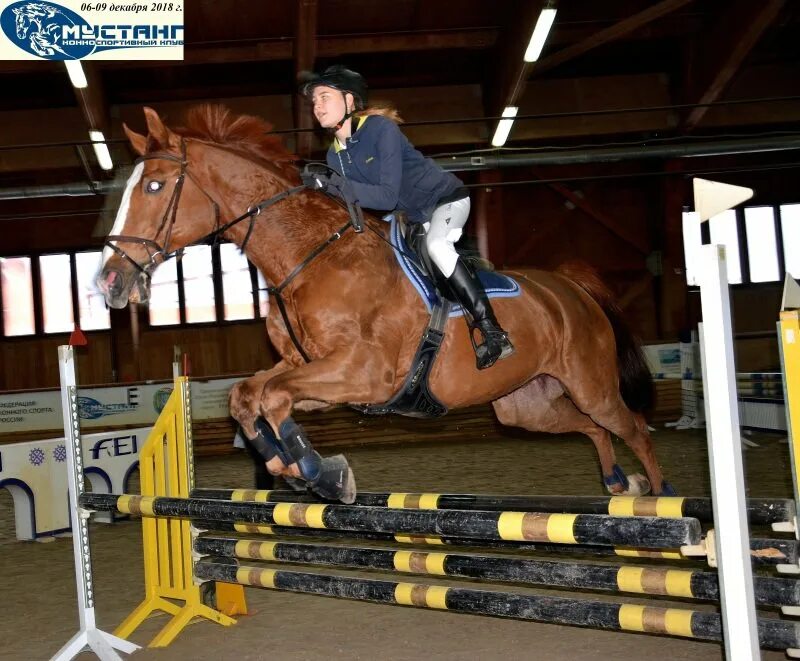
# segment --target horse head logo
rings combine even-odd
[[[18,46],[29,53],[46,59],[61,60],[79,58],[91,51],[91,47],[82,46],[72,47],[63,45],[64,27],[88,25],[87,21],[70,9],[54,3],[23,1],[7,6],[0,16],[0,23],[7,37]]]

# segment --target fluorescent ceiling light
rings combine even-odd
[[[534,29],[529,43],[524,56],[524,61],[529,63],[537,61],[541,53],[546,40],[553,24],[557,11],[555,8],[545,7],[541,12]]]
[[[105,142],[105,137],[101,131],[93,130],[89,130],[89,136],[92,141],[96,157],[101,168],[105,170],[112,170],[114,166],[107,144]]]
[[[80,60],[65,60],[64,63],[68,73],[71,82],[74,87],[80,89],[88,87],[88,82],[84,72]]]
[[[509,134],[518,111],[518,107],[514,106],[508,106],[503,110],[502,117],[508,119],[502,119],[499,121],[491,144],[496,147],[500,147],[504,145],[507,139]]]

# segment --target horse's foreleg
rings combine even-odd
[[[259,371],[253,376],[236,383],[232,388],[229,395],[229,406],[231,415],[239,423],[248,445],[248,452],[254,460],[263,462],[272,476],[286,474],[286,466],[281,460],[277,452],[277,445],[271,431],[264,421],[259,419],[261,412],[261,398],[266,382],[291,368],[285,361],[281,361],[270,369]]]
[[[304,400],[312,400],[330,403],[370,403],[387,399],[391,396],[392,380],[374,376],[387,374],[386,365],[368,364],[369,360],[354,354],[335,354],[282,373],[264,384],[261,400],[261,413],[268,423],[278,446],[277,458],[286,466],[289,475],[305,480],[314,492],[324,498],[348,503],[353,502],[356,494],[355,481],[346,459],[341,455],[323,458],[313,447],[305,431],[290,417],[294,404]]]
[[[231,416],[238,421],[248,439],[254,439],[258,433],[255,427],[256,420],[260,414],[261,408],[261,398],[266,382],[292,367],[285,361],[281,361],[269,369],[256,372],[253,376],[238,382],[231,389],[229,395],[229,407]]]

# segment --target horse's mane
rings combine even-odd
[[[267,162],[275,167],[285,176],[296,176],[295,155],[288,151],[279,137],[271,133],[273,126],[268,122],[256,116],[235,113],[226,106],[219,104],[203,104],[191,107],[187,113],[184,126],[173,129],[175,133],[188,138],[194,138],[225,146]]]
[[[192,107],[187,111],[184,126],[171,129],[178,135],[212,143],[235,151],[256,160],[264,166],[291,180],[298,179],[298,170],[295,163],[299,158],[289,151],[278,136],[270,133],[273,127],[269,122],[255,116],[234,113],[230,108],[220,104],[201,104]],[[293,222],[288,216],[285,220],[287,226],[294,224],[299,228],[297,234],[304,238],[308,235],[305,217],[298,216]],[[360,246],[371,246],[380,239],[375,235],[367,232],[368,238],[359,242]],[[384,232],[383,225],[366,213],[366,221]],[[341,222],[341,215],[327,213],[324,217],[331,223]],[[296,232],[287,231],[287,242]],[[158,145],[148,145],[148,149],[158,149]],[[327,199],[319,195],[318,200],[322,201]],[[328,204],[335,204],[330,200]]]

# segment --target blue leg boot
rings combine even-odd
[[[280,446],[280,444],[271,427],[262,417],[258,417],[254,425],[258,435],[255,439],[248,439],[253,448],[262,456],[266,463],[277,456],[287,466],[293,463],[293,459],[285,454]],[[287,475],[281,475],[282,479],[295,491],[306,491],[305,485],[302,481]]]
[[[287,465],[296,462],[302,476],[308,483],[312,491],[324,499],[338,501],[347,504],[353,503],[356,495],[355,479],[346,459],[343,455],[323,458],[314,450],[303,429],[289,416],[279,427],[282,454],[288,458]]]

